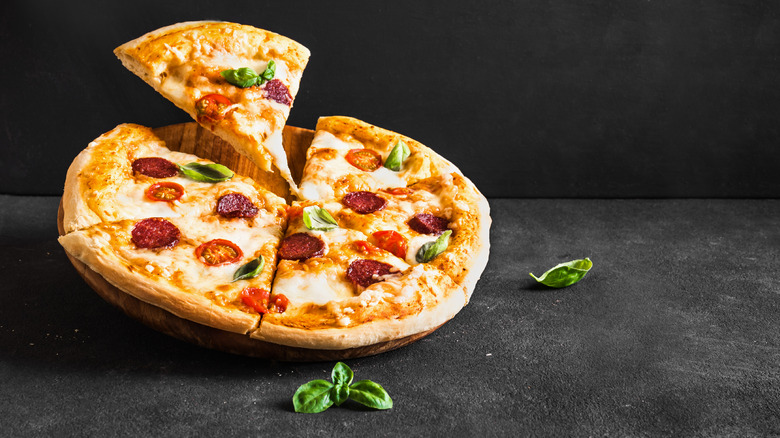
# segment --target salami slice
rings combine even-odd
[[[323,256],[325,244],[321,239],[312,235],[304,233],[297,233],[287,237],[282,240],[278,253],[280,258],[290,260],[305,260],[309,258]]]
[[[427,213],[419,213],[421,214],[416,214],[407,222],[410,228],[415,231],[422,234],[440,234],[447,230],[448,228],[449,221],[443,218]]]
[[[347,278],[355,284],[362,287],[367,287],[374,283],[384,281],[380,277],[391,273],[393,266],[389,264],[375,260],[369,259],[360,259],[352,262],[346,272]]]
[[[132,164],[132,168],[135,173],[138,173],[155,178],[165,178],[174,176],[178,174],[179,170],[177,165],[161,157],[147,157],[134,160]]]
[[[355,192],[351,192],[344,196],[342,200],[343,204],[359,214],[367,214],[382,210],[386,205],[388,201],[372,192],[364,191],[357,191]]]
[[[157,248],[171,248],[178,243],[180,235],[180,231],[173,223],[161,218],[148,218],[140,221],[135,224],[131,232],[131,239],[138,248],[146,248],[150,249]]]
[[[273,79],[264,85],[265,96],[269,99],[277,102],[284,105],[290,106],[292,102],[292,97],[287,86],[279,79]]]
[[[256,216],[258,212],[258,208],[253,204],[249,198],[242,194],[238,193],[230,193],[220,197],[218,200],[216,210],[219,215],[228,218],[250,218]]]

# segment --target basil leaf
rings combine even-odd
[[[575,260],[557,265],[543,274],[538,278],[531,273],[530,274],[536,281],[550,287],[559,288],[569,286],[578,282],[587,274],[592,267],[592,261],[588,258]]]
[[[247,67],[243,67],[238,69],[232,69],[221,71],[220,74],[228,82],[233,85],[243,88],[247,88],[256,84],[259,76],[252,68]]]
[[[210,164],[204,164],[193,162],[179,167],[180,171],[187,177],[196,181],[213,183],[226,181],[234,176],[234,174],[231,170],[224,166],[216,163]]]
[[[339,227],[336,221],[327,210],[317,206],[308,206],[303,209],[303,221],[306,227],[311,230],[322,231],[326,231],[337,228]]]
[[[393,171],[400,171],[403,163],[410,155],[410,150],[406,144],[400,140],[398,140],[385,161],[384,166],[385,167]]]
[[[331,391],[331,398],[333,399],[336,406],[340,406],[343,402],[347,400],[349,396],[350,390],[349,386],[345,385],[338,384],[333,387]]]
[[[242,266],[235,272],[233,278],[232,282],[245,279],[250,279],[255,277],[259,275],[262,270],[264,266],[264,259],[261,255]]]
[[[347,386],[351,384],[354,376],[353,372],[347,365],[342,362],[338,362],[334,367],[332,371],[332,380],[334,384],[339,385],[347,385]]]
[[[377,409],[388,409],[392,408],[393,404],[392,400],[389,395],[382,386],[369,380],[361,380],[350,386],[349,397],[350,398],[366,406]]]
[[[449,238],[452,233],[452,230],[447,230],[434,241],[422,245],[416,254],[415,258],[418,263],[424,263],[428,262],[444,251],[449,246]]]
[[[311,381],[300,386],[296,391],[293,397],[293,401],[295,412],[310,413],[317,413],[325,410],[332,406],[334,402],[331,396],[331,391],[334,386],[332,383],[321,379]]]
[[[274,60],[270,60],[267,65],[265,70],[261,73],[257,79],[257,85],[261,85],[267,81],[269,81],[273,79],[275,75],[276,65]]]

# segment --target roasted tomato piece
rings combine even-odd
[[[268,307],[270,294],[269,291],[255,287],[247,287],[241,291],[240,295],[242,302],[259,313],[262,314],[268,313]]]
[[[362,240],[358,240],[353,242],[354,247],[357,251],[367,255],[378,254],[382,254],[379,248],[371,243],[367,241]]]
[[[273,311],[277,313],[281,313],[285,312],[289,304],[289,299],[283,294],[278,294],[271,299]]]
[[[231,109],[232,103],[228,98],[220,94],[210,94],[201,98],[196,102],[195,107],[198,121],[202,123],[208,122],[211,123],[215,123],[223,119],[229,111]]]
[[[240,248],[231,241],[223,239],[215,239],[201,245],[195,249],[195,253],[197,258],[207,265],[212,266],[217,266],[234,263],[240,260],[243,254]]]
[[[371,172],[377,170],[382,164],[382,158],[380,154],[372,149],[364,148],[354,149],[349,150],[345,157],[350,164],[364,171]]]
[[[390,230],[381,230],[383,231],[378,231],[372,234],[373,243],[378,247],[393,254],[398,257],[404,259],[406,255],[408,247],[408,242],[406,238],[398,232]]]
[[[158,201],[171,202],[180,199],[184,193],[184,188],[179,184],[172,182],[161,182],[151,185],[145,192],[146,198],[152,201]]]

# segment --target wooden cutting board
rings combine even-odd
[[[129,316],[158,331],[182,340],[204,347],[236,354],[283,361],[334,361],[374,355],[401,347],[426,336],[437,329],[434,329],[403,338],[362,347],[339,350],[321,350],[286,346],[253,339],[246,335],[223,331],[180,318],[164,310],[125,293],[111,284],[80,261],[66,253],[70,261],[89,286],[106,301],[120,309]],[[251,177],[275,193],[290,200],[289,186],[277,172],[266,172],[257,168],[245,157],[240,155],[227,143],[196,123],[192,122],[166,126],[154,129],[155,134],[164,140],[170,149],[193,154],[223,164],[239,174]],[[305,155],[315,131],[294,127],[286,126],[283,133],[283,141],[293,177],[299,183],[305,161]],[[62,202],[58,214],[58,228],[60,235],[64,234]]]

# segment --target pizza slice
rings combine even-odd
[[[218,213],[226,217],[249,217],[259,213],[279,216],[283,214],[284,200],[259,186],[251,179],[235,174],[225,167],[190,154],[172,151],[148,128],[132,124],[122,124],[99,137],[78,155],[69,168],[66,178],[63,199],[65,232],[81,229],[98,223],[150,217],[196,217]]]
[[[313,200],[322,200],[341,197],[350,192],[359,191],[375,191],[382,188],[395,187],[405,187],[418,181],[433,176],[458,171],[455,166],[427,147],[410,138],[350,117],[333,116],[319,118],[314,138],[307,152],[307,159],[302,176],[299,195],[302,199]]]
[[[299,84],[310,54],[307,48],[284,36],[250,26],[226,22],[197,21],[180,23],[158,29],[117,47],[114,52],[126,67],[202,125],[228,142],[240,153],[248,157],[263,171],[273,172],[273,166],[294,190],[296,186],[290,173],[286,153],[282,145],[282,131],[299,88]]]
[[[101,223],[60,236],[59,241],[66,251],[121,290],[141,300],[166,310],[180,317],[218,329],[244,334],[257,326],[261,314],[247,305],[244,297],[252,294],[254,290],[270,290],[276,263],[276,250],[282,234],[283,219],[267,220],[271,215],[258,215],[253,218],[226,218],[215,214],[207,217],[150,218]]]
[[[424,264],[412,267],[402,259],[369,243],[367,236],[359,231],[341,227],[327,210],[339,208],[334,202],[322,203],[304,202],[291,206],[288,217],[289,226],[278,253],[280,259],[269,302],[275,304],[281,300],[284,312],[270,311],[264,315],[259,328],[250,333],[253,338],[289,346],[323,349],[353,348],[405,337],[433,329],[450,319],[466,304],[465,291],[439,270]]]

